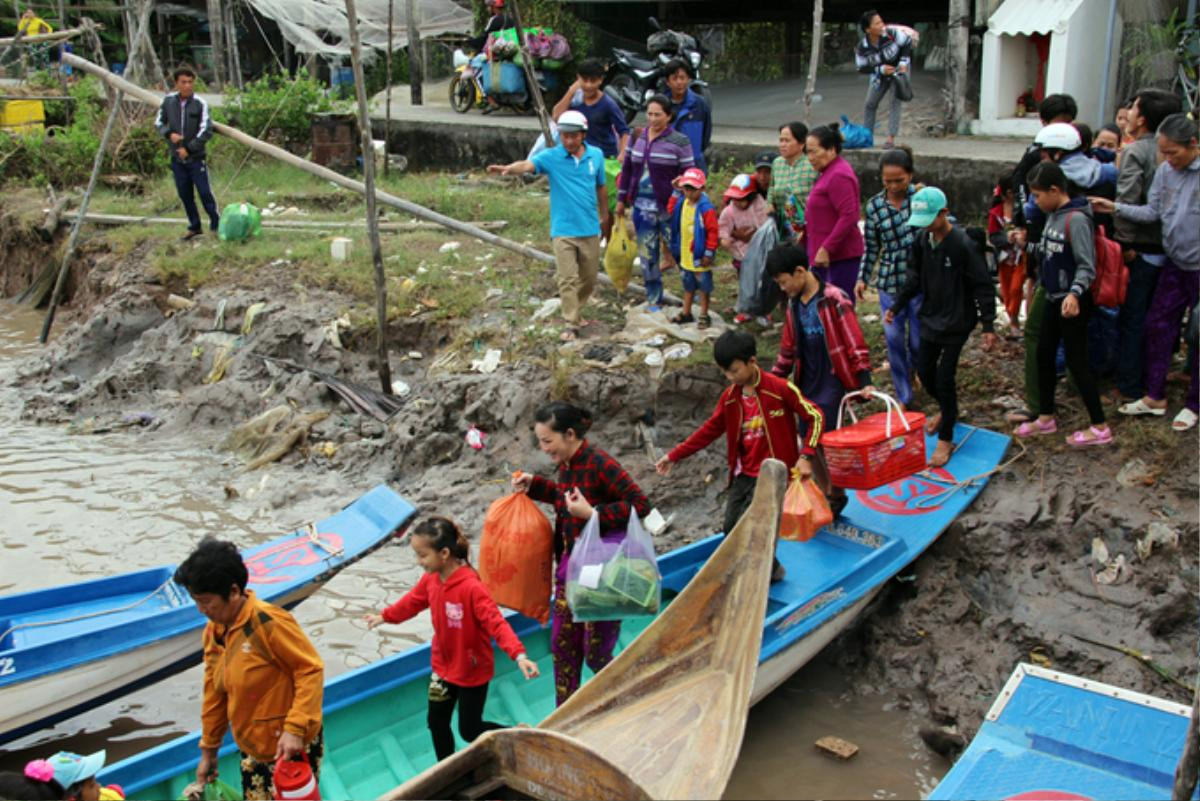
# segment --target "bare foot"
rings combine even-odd
[[[941,423],[942,417],[941,413],[939,412],[928,418],[925,425],[926,433],[933,434],[939,429]]]
[[[953,447],[952,443],[940,439],[933,454],[929,460],[929,466],[934,467],[942,467],[948,463],[953,451]]]

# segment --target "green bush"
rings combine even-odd
[[[327,96],[321,83],[301,69],[294,80],[289,80],[286,76],[273,73],[246,84],[243,90],[228,90],[226,94],[226,106],[233,124],[251,136],[276,142],[285,146],[309,142],[312,114],[335,111],[335,103]]]

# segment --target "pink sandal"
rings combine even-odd
[[[1096,445],[1104,445],[1113,443],[1113,435],[1111,429],[1107,429],[1102,431],[1092,425],[1086,432],[1082,430],[1074,432],[1066,439],[1067,444],[1076,447],[1082,447]]]
[[[1041,423],[1036,417],[1034,419],[1024,422],[1014,430],[1014,435],[1023,438],[1027,438],[1035,436],[1051,434],[1057,432],[1057,423],[1055,419],[1051,419],[1048,423]]]

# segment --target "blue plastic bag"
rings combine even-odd
[[[841,116],[840,132],[842,136],[844,149],[857,149],[873,147],[873,132],[862,125],[851,122],[846,114]]]

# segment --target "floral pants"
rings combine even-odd
[[[273,784],[273,778],[275,763],[270,761],[260,761],[242,751],[240,766],[242,781],[243,798],[249,801],[269,801],[276,797]],[[323,756],[323,729],[307,747],[306,754],[315,778],[319,778],[320,767]]]

